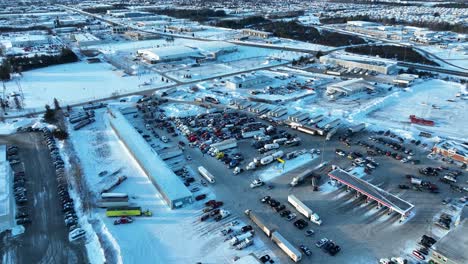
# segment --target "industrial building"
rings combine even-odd
[[[160,62],[164,62],[181,60],[189,58],[203,58],[197,50],[188,47],[182,46],[171,46],[167,47],[155,48],[150,49],[138,50],[137,53],[140,56],[147,62],[153,64]]]
[[[129,122],[120,111],[119,109],[110,107],[108,110],[108,119],[113,130],[120,139],[148,177],[161,195],[168,206],[172,209],[182,207],[184,204],[193,203],[193,195],[174,172],[169,167],[155,151],[143,138]]]
[[[200,50],[201,53],[205,53],[208,55],[217,57],[216,56],[229,53],[236,52],[238,49],[237,45],[222,41],[211,41],[209,42],[204,42],[202,45],[198,44],[196,45],[192,45],[188,44],[187,47]]]
[[[461,223],[435,243],[432,247],[433,248],[432,253],[430,259],[432,263],[439,264],[463,264],[468,263],[468,253],[466,249],[468,248],[468,219],[464,219]]]
[[[6,158],[6,145],[0,145],[0,233],[4,231],[13,227],[14,223],[13,219],[14,213],[14,203],[11,184],[12,180],[12,170],[10,165]]]
[[[20,35],[15,35],[11,36],[11,35],[0,36],[0,46],[2,46],[4,50],[10,48],[15,47],[27,47],[52,43],[52,39],[47,35],[43,34],[22,34]]]
[[[101,42],[101,40],[95,36],[91,34],[86,32],[87,33],[82,33],[72,34],[72,39],[74,39],[80,47],[88,46],[97,44]]]
[[[159,39],[160,37],[159,35],[155,34],[148,33],[144,32],[134,31],[127,31],[123,34],[127,37],[132,40],[144,40]]]
[[[253,74],[245,75],[247,74],[243,74],[239,76],[235,76],[226,82],[226,87],[232,89],[240,89],[238,88],[249,89],[256,88],[260,85],[265,85],[271,82],[271,78],[262,74]]]
[[[128,29],[127,27],[121,26],[113,26],[112,29],[112,33],[115,34],[124,34]]]
[[[332,84],[327,86],[326,94],[331,97],[336,98],[342,96],[348,96],[367,91],[372,91],[375,89],[374,85],[373,85],[361,78],[357,79],[352,79],[345,81],[337,83]]]
[[[397,68],[397,64],[392,61],[381,59],[377,60],[370,58],[343,55],[337,56],[331,54],[320,57],[320,63],[325,64],[336,65],[348,68],[349,69],[361,69],[365,70],[372,71],[384,74],[391,74],[395,72]]]
[[[433,153],[439,154],[443,156],[447,157],[456,161],[461,162],[465,164],[468,164],[468,145],[451,140],[445,140],[436,144],[433,148]]]
[[[273,34],[270,32],[261,31],[257,30],[249,29],[243,29],[242,32],[243,35],[258,37],[264,38],[268,38],[272,36]]]
[[[418,75],[410,74],[398,74],[393,81],[396,85],[406,87],[412,84],[415,80],[419,78],[419,76]]]

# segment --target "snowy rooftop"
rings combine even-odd
[[[144,54],[149,57],[154,57],[155,59],[159,59],[168,57],[187,56],[191,56],[198,55],[197,51],[191,48],[183,46],[170,46],[166,47],[154,48],[142,50],[138,50],[138,53],[140,53]]]
[[[175,201],[193,196],[192,194],[178,177],[167,165],[155,151],[150,146],[128,121],[118,109],[113,108],[109,108],[109,119],[116,132],[128,148],[139,162],[140,165],[148,175],[152,181],[156,183],[159,191],[171,201]]]
[[[367,88],[368,89],[374,89],[374,86],[368,82],[361,78],[357,79],[352,79],[337,83],[332,84],[328,87],[335,88],[337,88],[348,91],[352,91],[357,89],[361,89],[363,86]]]
[[[456,227],[445,236],[440,239],[434,246],[435,250],[440,254],[449,259],[454,263],[468,263],[468,251],[466,250],[468,247],[468,219],[465,219]]]
[[[187,47],[197,48],[204,51],[209,52],[216,52],[222,50],[233,50],[237,49],[237,45],[222,41],[207,41],[207,42],[192,44],[188,44]]]
[[[405,216],[415,206],[398,197],[385,191],[374,185],[352,175],[341,169],[337,169],[327,174],[331,177],[347,185],[351,186],[355,189],[367,196],[378,201],[383,205],[388,207]]]
[[[465,157],[468,157],[468,145],[458,142],[452,140],[448,140],[446,141],[442,141],[437,144],[436,144],[435,148],[436,147],[447,150],[452,150],[456,152],[456,153]]]

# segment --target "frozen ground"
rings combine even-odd
[[[171,83],[160,82],[160,76],[156,74],[150,74],[139,76],[126,76],[109,64],[105,63],[100,63],[90,64],[83,62],[74,63],[54,66],[24,72],[22,77],[18,79],[24,94],[24,109],[43,109],[45,104],[53,105],[53,99],[57,98],[62,105],[77,103],[106,97],[160,87]],[[18,92],[17,81],[11,81],[6,83],[7,93]],[[150,82],[154,77],[154,82],[148,85],[142,85],[146,82]]]
[[[457,93],[462,92],[466,93],[466,87],[460,84],[438,80],[429,80],[412,86],[407,92],[402,91],[388,100],[385,106],[374,112],[369,115],[370,121],[382,126],[387,126],[407,130],[424,131],[433,132],[439,135],[452,137],[467,140],[468,130],[468,120],[465,115],[468,111],[468,101],[456,97]],[[408,118],[410,114],[415,114],[416,116],[435,121],[436,125],[431,127],[410,124]],[[446,101],[448,100],[454,100],[454,102]],[[390,110],[392,114],[389,115]]]
[[[113,246],[115,251],[120,252],[122,263],[140,263],[145,262],[149,259],[154,263],[193,263],[199,261],[203,263],[228,263],[236,256],[243,256],[256,249],[266,247],[259,239],[255,239],[255,245],[241,251],[236,251],[230,248],[228,243],[223,242],[224,237],[220,236],[221,223],[207,222],[200,223],[198,219],[201,215],[202,203],[196,203],[181,209],[171,210],[165,205],[155,188],[112,131],[107,121],[104,117],[103,110],[98,110],[96,116],[97,122],[86,128],[72,133],[71,138],[81,162],[84,174],[89,185],[96,191],[100,186],[100,182],[103,178],[98,176],[99,172],[106,170],[110,172],[121,169],[120,174],[129,178],[113,191],[128,193],[131,198],[131,202],[153,212],[153,217],[137,217],[134,223],[127,225],[113,225],[113,219],[105,217],[105,211],[101,209],[93,209],[92,213],[94,218],[98,219],[105,224],[104,230],[108,230],[109,234],[115,242]],[[214,198],[211,193],[209,198]]]
[[[458,50],[457,50],[453,47],[449,46],[448,48],[441,48],[434,46],[421,46],[423,45],[417,47],[432,53],[437,56],[455,65],[468,69],[468,53]]]

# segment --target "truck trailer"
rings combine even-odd
[[[308,219],[312,222],[318,224],[316,225],[321,225],[322,221],[319,216],[304,204],[297,198],[293,195],[288,195],[288,201],[298,212],[302,214]]]
[[[302,253],[287,240],[277,231],[274,231],[271,236],[271,240],[275,243],[295,262],[299,262],[302,258]]]
[[[208,181],[213,184],[214,182],[215,184],[215,177],[202,166],[199,166],[198,168],[198,172]]]
[[[270,228],[265,225],[263,220],[253,212],[249,209],[246,209],[244,213],[250,218],[252,222],[256,224],[268,237],[271,237],[272,233],[273,231],[274,233],[274,229]]]
[[[111,217],[131,216],[143,216],[141,215],[148,216],[152,216],[152,213],[148,210],[144,211],[139,207],[115,207],[111,208],[106,209],[106,216]]]
[[[314,169],[308,169],[298,174],[297,176],[293,177],[292,182],[291,180],[290,186],[292,187],[296,186],[301,183],[306,179],[313,176],[314,175],[313,173]]]

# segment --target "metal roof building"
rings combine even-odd
[[[143,138],[128,121],[118,109],[110,107],[108,113],[109,113],[108,118],[112,128],[147,175],[163,198],[171,209],[181,207],[185,204],[193,202],[193,195],[182,182],[148,143]]]
[[[414,207],[411,203],[407,202],[400,198],[388,192],[383,190],[376,186],[359,178],[356,177],[341,169],[337,169],[332,171],[328,175],[329,177],[340,182],[345,185],[368,197],[368,198],[376,201],[380,204],[385,206],[389,208],[393,211],[397,212],[403,216],[407,216]]]
[[[468,220],[465,219],[457,226],[433,245],[434,250],[432,251],[431,260],[436,263],[445,264],[463,264],[468,263],[468,251],[466,250],[468,247]]]

